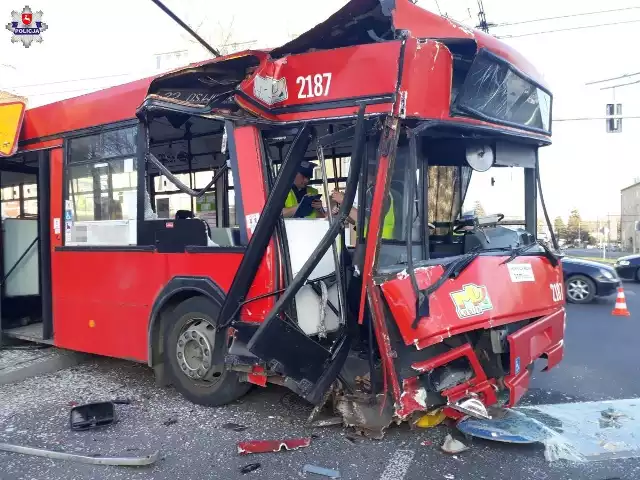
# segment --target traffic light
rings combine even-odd
[[[622,105],[619,103],[615,104],[607,104],[606,109],[606,117],[616,116],[618,118],[607,118],[606,123],[607,133],[620,133],[622,130]]]

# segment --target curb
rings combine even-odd
[[[31,377],[48,374],[73,366],[77,365],[89,359],[91,355],[81,353],[52,347],[49,349],[34,352],[33,358],[21,361],[16,365],[8,365],[0,368],[0,385],[4,385],[19,382]],[[0,356],[11,355],[11,350],[0,351]]]

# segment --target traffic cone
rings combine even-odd
[[[624,292],[622,287],[618,287],[618,291],[616,301],[615,307],[612,312],[612,315],[617,316],[630,316],[630,312],[627,308]]]

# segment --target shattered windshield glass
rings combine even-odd
[[[460,94],[457,98],[455,108],[460,111],[491,120],[539,131],[550,132],[551,118],[551,95],[545,91],[531,81],[523,77],[508,64],[497,57],[481,51],[474,60],[465,81]]]

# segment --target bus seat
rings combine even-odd
[[[242,242],[240,232],[240,228],[238,227],[230,228],[233,240],[233,245],[237,246],[241,246]]]
[[[175,215],[175,219],[190,219],[194,218],[194,214],[192,211],[186,210],[178,210]]]
[[[213,242],[222,247],[235,246],[236,244],[234,241],[232,230],[231,228],[212,228],[210,237]]]
[[[155,245],[159,253],[175,253],[184,252],[186,246],[208,246],[207,233],[205,223],[188,219],[179,219],[175,220],[148,220],[142,223],[139,235],[141,245]]]

